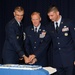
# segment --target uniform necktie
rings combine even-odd
[[[37,32],[37,28],[35,28],[34,32],[38,33]]]
[[[58,32],[58,27],[59,29],[57,21],[56,24],[56,32]]]
[[[19,25],[22,26],[22,25],[21,21]]]
[[[20,26],[20,22],[18,22],[19,27]]]

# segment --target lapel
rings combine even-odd
[[[52,31],[53,29],[55,33],[56,31],[55,32],[54,22],[52,22],[51,26],[52,24],[51,28],[52,26]]]
[[[59,34],[61,32],[64,25],[64,20],[62,19],[60,23],[59,29],[58,32]]]
[[[34,31],[34,27],[32,25],[30,29],[32,31],[30,32],[34,34],[35,32]],[[42,26],[41,25],[37,33],[38,34],[40,34],[42,30]]]
[[[58,33],[56,31],[54,26],[54,22],[52,22],[51,26],[52,30],[51,28],[52,31],[50,32],[53,32],[57,34],[60,33],[62,31],[64,20],[62,19],[60,23],[59,30],[58,28]]]
[[[50,27],[52,28],[48,29],[51,31],[52,35],[53,33],[56,34],[56,31],[54,26],[54,22],[51,22]]]
[[[31,25],[30,30],[30,35],[33,36],[35,35],[33,34],[35,34],[33,25]]]
[[[31,37],[32,41],[37,41],[39,36],[38,37],[39,34],[35,32],[34,33],[34,29],[33,24],[30,28],[29,34],[32,38]]]
[[[15,21],[15,25],[16,25],[19,30],[20,28],[20,27],[17,21],[14,19]]]
[[[23,26],[22,22],[20,27],[18,23],[14,18],[15,22],[15,25],[17,29],[18,32],[22,34],[23,30]]]
[[[41,33],[43,29],[42,25],[41,25],[38,31],[38,34],[42,34]]]

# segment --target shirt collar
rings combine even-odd
[[[34,25],[34,29],[37,28],[37,33],[41,25],[41,23],[37,26],[39,27],[35,27]]]
[[[22,22],[18,22],[16,19],[15,17],[15,19],[20,27],[20,23]]]
[[[58,27],[59,27],[61,22],[62,16],[60,14],[60,17],[58,21],[55,21],[54,22],[55,28],[56,26],[56,22],[58,23]]]
[[[18,24],[20,26],[21,26],[19,21]]]

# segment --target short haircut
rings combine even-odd
[[[39,17],[41,17],[39,12],[34,12],[31,14],[31,18],[33,15],[37,15],[38,13]]]
[[[55,11],[59,11],[60,10],[56,7],[58,6],[53,5],[49,7],[48,12],[48,13],[52,11],[57,12]]]
[[[22,10],[24,13],[24,9],[20,6],[17,6],[14,10],[14,12],[17,11],[21,12]]]

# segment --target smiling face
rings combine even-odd
[[[19,11],[15,10],[14,12],[14,16],[17,21],[20,22],[21,22],[22,18],[23,20],[24,11]]]
[[[35,13],[31,15],[31,20],[34,26],[37,27],[39,26],[41,19],[40,15],[37,13]]]

